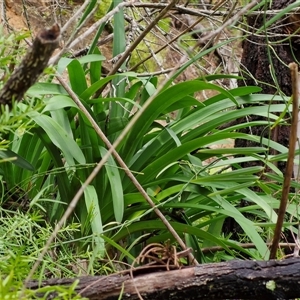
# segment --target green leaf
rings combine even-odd
[[[103,128],[104,133],[108,136],[109,136],[123,130],[128,123],[128,119],[126,118],[120,117],[118,118],[113,118],[109,119],[109,122],[106,120],[99,123],[101,128]]]
[[[35,114],[35,116],[30,115],[36,123],[42,128],[43,128],[51,140],[64,154],[65,158],[70,166],[75,164],[73,159],[77,160],[81,164],[85,164],[85,159],[81,150],[75,141],[71,138],[69,136],[60,125],[48,116],[44,115]]]
[[[110,155],[107,161],[107,164],[105,164],[105,167],[110,184],[112,196],[113,205],[115,218],[117,222],[121,222],[123,218],[124,210],[124,203],[123,188],[121,178],[120,176],[118,167],[115,162],[111,155]],[[104,156],[107,152],[106,148],[100,147],[99,148],[102,156]]]
[[[0,150],[0,158],[11,161],[12,163],[22,168],[26,169],[30,171],[34,171],[34,169],[33,165],[23,158],[16,153],[9,149],[4,149],[6,150]]]
[[[45,109],[44,107],[43,112],[51,111],[69,107],[73,107],[78,108],[77,106],[71,98],[67,96],[62,95],[58,95],[56,96],[49,98],[51,99],[46,99],[44,100],[46,104]]]
[[[92,61],[90,65],[90,70],[91,85],[99,80],[100,80],[101,76],[101,68],[102,64],[101,61]],[[97,54],[100,55],[100,51],[97,46],[96,48],[95,46],[93,53],[93,54]]]
[[[186,154],[190,153],[196,149],[200,148],[208,144],[215,142],[224,138],[228,137],[228,135],[224,135],[221,133],[216,134],[209,136],[201,137],[185,143],[180,146],[169,151],[162,155],[158,158],[147,165],[142,171],[144,175],[137,178],[140,178],[141,182],[145,183],[158,174],[160,170],[164,168],[173,162],[182,159]],[[236,133],[232,133],[231,136],[232,138],[239,137],[243,137],[243,134]],[[253,180],[254,178],[250,179]]]
[[[90,0],[87,7],[81,17],[77,25],[77,27],[81,27],[79,26],[81,25],[85,22],[86,22],[88,18],[93,11],[97,6],[98,2],[97,0]]]
[[[86,101],[93,95],[94,95],[96,91],[97,91],[103,86],[110,81],[118,76],[119,77],[130,77],[128,76],[135,77],[137,73],[129,72],[128,73],[124,73],[116,75],[109,76],[102,79],[101,79],[90,86],[89,88],[82,92],[82,93],[80,96],[80,98],[84,99]]]
[[[87,211],[91,213],[92,217],[90,221],[93,234],[93,238],[95,246],[94,250],[96,255],[100,255],[102,258],[105,254],[105,248],[104,241],[101,235],[103,231],[101,216],[100,210],[99,203],[96,191],[94,186],[88,185],[84,190],[85,203]]]
[[[114,14],[114,26],[113,37],[114,35],[113,42],[113,58],[124,52],[126,47],[126,38],[124,14],[123,8],[120,8],[117,13]],[[125,89],[126,83],[121,77],[115,77],[112,82],[114,89],[114,96],[120,97],[124,97],[125,93]],[[122,116],[123,109],[116,103],[112,103],[110,113],[112,117],[118,117]],[[114,0],[113,3],[115,8],[123,0]],[[125,70],[126,62],[124,62],[119,68]]]
[[[227,148],[221,149],[223,148],[215,149],[201,149],[196,152],[199,153],[208,153],[213,155],[220,154],[241,154],[245,155],[255,153],[262,153],[267,151],[268,150],[267,148],[259,147],[245,147],[243,148]],[[207,146],[209,146],[208,144]]]
[[[133,261],[135,259],[134,256],[131,255],[126,249],[122,247],[112,239],[104,235],[102,235],[102,237],[107,243],[115,248],[121,252],[124,257],[128,257],[129,259]]]
[[[69,65],[72,62],[76,60],[77,61],[81,64],[96,62],[100,62],[106,60],[106,58],[102,55],[100,53],[96,53],[94,54],[89,54],[79,58],[73,59],[75,58],[71,58],[63,57],[61,58],[58,63],[57,72],[60,74],[62,74]]]
[[[78,60],[74,60],[68,65],[68,69],[69,77],[72,89],[77,95],[79,95],[84,92],[87,88],[87,84],[85,76],[85,73],[82,66],[81,65]]]
[[[48,94],[57,95],[68,95],[68,94],[65,90],[60,84],[48,83],[37,83],[28,89],[27,94],[33,97],[37,97],[38,98],[43,95],[50,95]]]
[[[126,160],[130,157],[135,150],[135,145],[137,145],[142,138],[149,129],[152,123],[157,119],[159,115],[163,112],[169,107],[175,103],[188,95],[200,90],[209,89],[215,90],[220,92],[224,94],[228,97],[234,99],[232,95],[223,89],[213,84],[195,80],[191,81],[177,84],[164,91],[154,98],[150,105],[146,109],[141,117],[137,121],[130,132],[126,141],[126,144],[123,150],[126,156]]]
[[[243,77],[230,74],[214,74],[210,75],[206,75],[198,78],[198,80],[205,81],[212,81],[220,79],[243,79]],[[261,91],[261,88],[259,88],[259,91]]]
[[[106,59],[103,55],[99,54],[89,54],[87,55],[86,55],[77,59],[80,64],[90,63],[92,62],[96,62],[105,61]]]
[[[211,198],[219,205],[215,207],[212,205],[201,205],[200,197],[192,199],[194,203],[186,202],[188,203],[168,203],[163,206],[166,207],[170,207],[174,208],[183,209],[188,212],[192,209],[196,211],[202,211],[213,215],[212,216],[205,218],[209,220],[205,222],[197,221],[197,227],[205,227],[210,226],[212,222],[219,219],[223,219],[226,217],[231,217],[235,219],[241,226],[246,233],[248,237],[250,237],[255,244],[257,248],[260,252],[261,256],[266,258],[268,254],[268,250],[266,245],[262,239],[257,232],[254,223],[250,220],[249,220],[239,212],[240,211],[227,201],[220,197],[216,196]],[[216,244],[215,240],[211,239],[207,239],[203,242],[206,245],[210,244],[211,246]],[[189,233],[191,232],[188,230],[186,231]],[[221,239],[219,235],[219,239]],[[215,237],[218,238],[218,236]]]
[[[244,189],[240,189],[238,192],[245,196],[248,200],[252,201],[258,205],[264,210],[270,221],[271,221],[275,224],[277,220],[277,215],[270,205],[266,203],[267,202],[256,193],[248,188],[242,188]]]

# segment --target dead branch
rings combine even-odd
[[[0,104],[7,105],[11,108],[13,100],[16,101],[20,101],[23,97],[25,93],[36,81],[46,67],[51,56],[53,52],[57,47],[59,42],[60,32],[60,27],[56,24],[49,29],[44,29],[39,32],[34,41],[32,47],[30,47],[27,53],[20,64],[18,68],[14,70],[14,71],[0,92]]]

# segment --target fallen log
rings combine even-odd
[[[88,276],[71,279],[51,279],[43,281],[40,286],[51,286],[57,285],[66,287],[71,285],[74,281],[78,279],[79,283],[76,288],[76,292],[84,297],[93,300],[119,299],[121,293],[123,299],[139,299],[139,294],[145,299],[217,299],[288,299],[300,297],[300,258],[290,258],[282,261],[273,260],[267,261],[245,261],[237,260],[226,262],[210,264],[204,264],[193,267],[188,267],[177,270],[155,272],[137,275],[131,277],[129,273],[121,275],[115,274],[108,276]],[[27,287],[31,289],[37,289],[40,285],[35,280],[28,283]]]

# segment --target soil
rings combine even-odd
[[[69,16],[73,11],[76,6],[76,4],[69,5],[69,1],[64,1],[60,0],[54,1],[44,0],[5,0],[5,8],[4,12],[5,16],[1,16],[2,21],[5,20],[9,26],[8,30],[13,30],[17,31],[22,30],[29,30],[33,32],[33,33],[37,31],[41,28],[46,26],[50,26],[57,21],[63,23]],[[59,15],[60,20],[55,20],[57,15]]]

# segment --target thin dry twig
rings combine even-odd
[[[128,47],[120,58],[115,64],[113,68],[108,74],[107,76],[109,76],[115,74],[130,55],[131,53],[139,44],[152,29],[168,12],[175,4],[177,0],[172,0],[157,16],[145,29],[132,44]],[[106,86],[105,84],[102,88],[95,93],[95,98],[99,97],[99,96]]]
[[[284,179],[282,191],[282,195],[279,208],[277,221],[274,232],[274,235],[270,251],[270,255],[269,259],[275,259],[280,238],[283,224],[285,216],[288,199],[289,192],[291,179],[293,175],[293,170],[295,153],[297,138],[297,134],[299,103],[298,95],[299,91],[298,72],[298,65],[295,63],[290,63],[289,66],[291,73],[292,92],[293,102],[292,118],[291,122],[290,133],[289,146],[288,157],[287,161],[286,170],[284,174]]]
[[[65,82],[59,74],[57,78],[62,85],[67,91],[73,100],[88,119],[91,123],[96,132],[99,136],[105,143],[107,147],[111,152],[120,166],[124,171],[129,178],[133,183],[141,194],[145,199],[170,232],[174,237],[182,248],[186,250],[187,248],[185,244],[162,213],[161,213],[147,193],[137,180],[128,167],[119,155],[115,149],[116,146],[113,146],[109,141],[103,132],[95,121],[75,94]],[[84,184],[87,186],[93,180],[95,175],[94,174],[90,177],[90,175],[87,180]],[[104,156],[94,170],[99,169],[95,174],[97,174],[100,168],[104,165],[100,163],[104,160]],[[192,264],[197,262],[191,253],[189,257]],[[82,194],[80,194],[77,201],[78,201]],[[72,199],[70,206],[73,201]],[[73,210],[76,205],[72,208]]]
[[[85,32],[69,44],[70,38],[65,47],[53,57],[51,59],[49,62],[50,65],[56,63],[62,55],[64,53],[69,50],[73,48],[84,39],[86,38],[96,30],[103,24],[107,23],[119,10],[125,7],[142,8],[152,8],[161,9],[165,10],[171,3],[136,3],[129,1],[127,2],[122,2],[109,12],[102,18],[89,27]],[[223,0],[215,5],[212,10],[208,11],[204,10],[195,10],[196,12],[200,11],[200,13],[196,14],[193,13],[194,10],[189,9],[187,9],[183,6],[173,4],[173,6],[167,11],[173,10],[173,11],[187,14],[200,16],[201,18],[199,19],[187,29],[185,30],[166,44],[164,47],[154,52],[156,54],[161,51],[181,36],[186,33],[198,24],[202,19],[213,16],[214,15],[218,17],[219,13],[216,9],[223,3],[227,0]],[[71,21],[67,25],[63,26],[62,30],[65,31],[68,26],[69,28]],[[124,54],[124,61],[128,57],[128,53]],[[237,10],[236,14],[240,16],[243,15]],[[136,47],[132,44],[132,49],[127,51],[130,52]],[[150,57],[144,59],[141,63],[145,62]],[[80,13],[83,9],[83,7],[80,7]],[[134,69],[138,66],[135,66],[131,69]],[[74,23],[74,19],[72,16],[72,20]],[[84,5],[87,3],[85,1]],[[118,70],[117,68],[115,72]]]
[[[85,25],[93,16],[97,9],[97,4],[90,13],[85,17],[84,21],[80,24],[77,25],[70,36],[68,40],[64,46],[64,47],[63,51],[67,51],[66,50],[73,41],[75,37],[78,33]]]
[[[215,37],[226,28],[231,25],[235,23],[239,18],[247,13],[253,6],[257,4],[257,2],[258,1],[254,0],[247,5],[241,9],[234,15],[225,22],[224,21],[223,25],[219,27],[215,30],[210,33],[199,39],[198,43],[199,45],[203,44],[208,40]]]
[[[169,239],[165,244],[153,243],[146,246],[135,260],[132,265],[133,267],[135,263],[140,264],[147,264],[147,265],[155,263],[165,266],[167,271],[169,271],[171,267],[177,269],[181,268],[180,258],[185,257],[191,252],[191,248],[188,248],[180,252],[177,252],[176,246],[170,244]]]
[[[80,15],[88,6],[90,2],[89,0],[86,0],[80,7],[69,19],[65,24],[66,25],[62,26],[61,31],[62,35],[65,31],[67,31],[70,26],[73,26],[73,23],[77,20]]]
[[[197,16],[203,16],[207,17],[213,14],[217,16],[228,16],[228,13],[229,14],[227,10],[221,10],[217,12],[215,12],[214,8],[210,9],[198,9],[200,8],[193,9],[189,8],[184,5],[175,5],[172,10],[177,11],[177,13],[183,14],[187,14]],[[137,7],[151,8],[158,9],[162,9],[166,7],[167,3],[149,3],[137,2],[135,3],[133,2],[132,6]],[[282,10],[258,10],[256,11],[252,11],[247,13],[247,16],[266,15],[277,15],[277,14],[282,12]],[[299,11],[299,8],[292,8],[288,14],[292,14]],[[240,8],[238,8],[232,11],[234,15],[240,12]]]
[[[187,257],[191,252],[191,248],[178,252],[177,251],[175,246],[170,245],[169,241],[164,245],[157,243],[153,243],[146,246],[141,252],[138,257],[134,260],[130,266],[130,269],[124,270],[111,274],[106,277],[112,277],[116,275],[125,275],[129,274],[134,284],[134,272],[139,272],[139,274],[143,272],[151,272],[163,269],[169,270],[180,269],[182,266],[179,258]],[[93,286],[98,284],[105,278],[103,277],[98,280],[87,286],[78,293],[81,295]],[[135,286],[137,294],[140,299],[143,299],[139,292]],[[144,264],[137,267],[133,266],[137,263],[138,264]],[[143,263],[147,260],[146,264]]]
[[[155,51],[154,50],[154,54],[158,54],[159,53],[174,42],[176,41],[185,34],[190,31],[198,25],[204,18],[204,16],[202,16],[190,25],[184,30],[170,40],[161,47]],[[133,71],[135,70],[141,65],[151,58],[152,58],[152,55],[150,55],[145,58],[132,67],[131,67],[129,71]],[[215,15],[214,14],[213,12],[217,12],[217,9],[221,6],[222,6],[225,0],[223,0],[214,5],[211,15]]]

